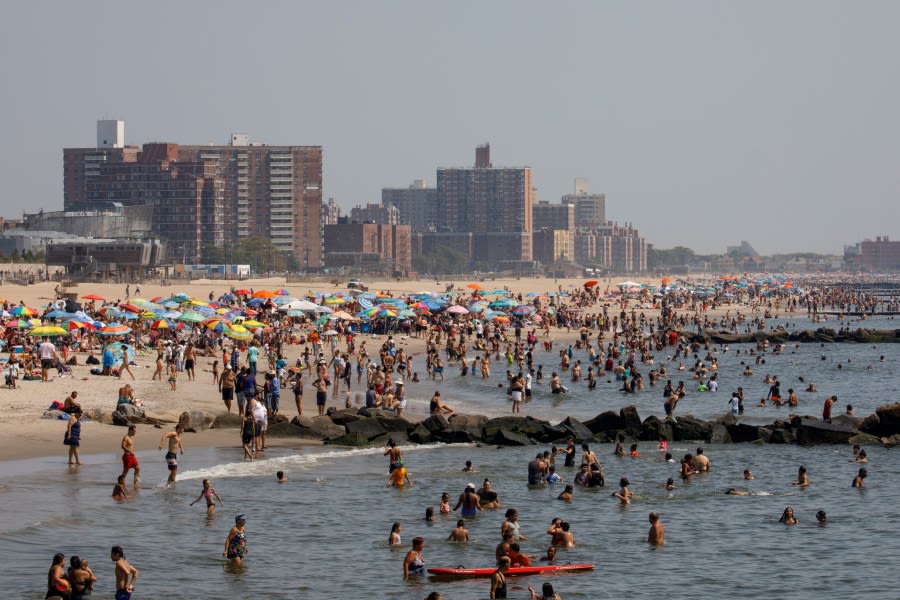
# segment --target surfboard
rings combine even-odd
[[[594,570],[594,563],[576,563],[574,564],[546,565],[540,565],[525,567],[511,567],[505,572],[505,576],[521,576]],[[470,569],[461,567],[454,568],[444,567],[426,568],[429,574],[437,577],[452,578],[472,578],[489,577],[496,571],[496,567],[486,568],[474,568]]]

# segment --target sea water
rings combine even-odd
[[[520,510],[525,553],[542,556],[550,539],[545,532],[554,516],[570,521],[578,547],[560,552],[558,562],[593,562],[592,572],[510,580],[510,597],[529,597],[524,586],[550,580],[565,599],[615,596],[660,597],[896,598],[900,578],[889,566],[900,551],[896,505],[900,482],[896,450],[870,447],[866,489],[849,487],[858,467],[848,446],[705,445],[713,470],[682,483],[675,464],[665,462],[653,442],[639,442],[640,458],[616,458],[610,444],[593,445],[604,464],[606,488],[576,491],[571,505],[555,499],[562,486],[527,487],[525,466],[542,447],[408,446],[403,450],[414,486],[400,490],[386,487],[387,469],[382,447],[352,450],[327,447],[271,448],[263,459],[244,463],[238,441],[232,448],[193,448],[187,433],[177,485],[165,489],[166,467],[161,453],[141,452],[144,486],[128,502],[109,498],[121,464],[118,454],[84,456],[84,467],[67,467],[62,446],[56,456],[0,464],[0,555],[7,560],[5,598],[43,598],[50,560],[55,551],[87,558],[99,579],[94,597],[113,598],[114,582],[109,547],[122,544],[129,561],[141,571],[134,598],[422,598],[435,589],[449,599],[487,598],[489,581],[435,581],[424,575],[402,580],[402,560],[414,536],[424,536],[427,566],[493,566],[504,510],[492,510],[466,521],[473,542],[459,545],[444,541],[455,524],[456,513],[426,524],[425,508],[438,508],[444,490],[455,501],[467,483],[490,478],[504,505]],[[851,402],[859,415],[868,415],[879,405],[893,400],[900,349],[896,345],[800,344],[757,364],[748,344],[718,348],[720,392],[696,393],[690,371],[675,371],[678,362],[693,365],[694,355],[667,362],[670,380],[687,382],[688,394],[675,412],[709,419],[726,413],[729,392],[740,384],[746,392],[747,420],[767,422],[795,414],[820,414],[825,395],[839,395],[834,414]],[[557,422],[569,414],[583,419],[633,403],[643,417],[662,414],[662,383],[633,395],[616,391],[620,383],[603,378],[594,392],[562,379],[572,392],[554,397],[541,385],[522,412]],[[446,402],[462,413],[509,414],[503,366],[494,363],[491,380],[461,376],[449,365],[447,382],[434,384]],[[248,554],[244,569],[231,569],[222,557],[224,542],[236,513],[247,513]],[[798,390],[802,403],[796,409],[754,406],[767,391],[764,374],[777,375],[785,398],[788,386]],[[207,477],[226,503],[208,520],[202,502],[190,508]],[[651,549],[646,542],[650,511],[658,511],[667,530],[665,548]],[[637,498],[624,508],[611,496],[620,477],[627,477]],[[386,544],[392,522],[402,523],[403,545],[392,548]],[[553,353],[537,352],[547,378],[557,362],[558,344]],[[791,528],[777,522],[785,506],[792,506],[801,523]],[[812,484],[805,490],[793,487],[799,465],[807,466]],[[668,450],[677,457],[696,450],[697,443],[671,442]],[[411,400],[413,414],[424,413],[427,397]],[[804,393],[799,376],[818,385],[818,393]],[[745,488],[750,496],[725,496],[729,487]],[[477,474],[460,472],[466,459],[475,463]],[[743,378],[741,361],[750,363],[755,375]],[[816,525],[816,511],[827,511],[827,525]],[[282,469],[290,481],[278,485],[274,473]],[[663,489],[668,476],[677,479],[674,492]],[[757,476],[752,482],[741,479],[746,467]],[[564,480],[572,482],[574,471],[560,468]]]

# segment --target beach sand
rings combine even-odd
[[[58,455],[64,461],[67,449],[62,443],[65,421],[41,418],[51,402],[64,400],[71,391],[78,390],[79,400],[88,415],[96,408],[108,414],[115,408],[118,387],[132,382],[136,397],[143,400],[148,416],[175,422],[185,410],[198,410],[216,414],[224,413],[224,406],[212,381],[211,366],[216,357],[198,357],[195,382],[188,381],[185,373],[179,373],[177,391],[172,391],[167,381],[150,381],[156,353],[146,352],[136,357],[137,366],[131,367],[137,379],[133,383],[126,372],[124,379],[91,375],[89,366],[84,365],[85,353],[77,353],[79,365],[74,367],[72,376],[60,377],[52,369],[50,382],[20,380],[18,389],[0,388],[0,401],[5,409],[0,415],[0,454],[5,460]],[[295,296],[316,292],[332,293],[346,290],[345,286],[324,282],[286,283],[284,277],[238,281],[207,280],[173,281],[169,286],[147,283],[141,284],[141,297],[147,299],[181,292],[206,301],[211,291],[216,298],[230,289],[275,289],[285,287]],[[450,282],[461,292],[470,293],[470,280],[375,280],[366,282],[371,291],[397,295],[421,292],[444,292]],[[532,292],[547,293],[582,285],[584,279],[515,278],[477,281],[486,290],[508,287],[515,294]],[[119,445],[126,428],[91,422],[83,428],[81,451],[83,455],[106,452],[120,454]],[[2,285],[0,295],[11,304],[21,303],[41,311],[55,296],[56,282],[41,282],[27,286]],[[185,446],[239,446],[237,429],[225,429],[185,434]],[[97,294],[110,301],[125,300],[125,284],[81,283],[65,290],[79,295]],[[139,425],[136,440],[138,450],[155,448],[161,435],[171,426]],[[398,344],[416,357],[415,367],[424,377],[424,340],[397,336]],[[407,386],[410,400],[422,399],[426,402],[433,392],[433,384],[427,381]],[[307,378],[303,403],[303,415],[317,415],[314,396]],[[293,396],[287,388],[282,394],[282,413],[290,418],[296,414]],[[553,338],[561,342],[573,339],[577,331],[553,330]],[[292,364],[302,350],[302,346],[286,346],[288,364]],[[626,277],[599,280],[600,289],[613,288]],[[273,444],[301,444],[305,440],[291,438],[287,440],[272,440]],[[371,354],[382,341],[365,337]],[[353,401],[364,392],[364,386],[356,385],[354,379]],[[328,406],[343,407],[343,399],[329,400]],[[659,285],[657,279],[635,278],[639,282]],[[657,311],[642,309],[649,316],[656,316]],[[451,405],[453,398],[444,398]]]

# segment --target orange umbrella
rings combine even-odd
[[[466,287],[473,290],[481,290],[482,288],[483,287],[476,283],[471,283],[466,286]]]
[[[265,290],[260,290],[253,293],[253,298],[257,298],[270,299],[276,297],[277,295],[276,293],[271,291]]]
[[[89,294],[81,296],[82,300],[83,299],[98,301],[104,301],[105,299],[104,297],[91,293],[93,294]]]
[[[596,281],[598,280],[592,279],[591,280],[585,281],[583,285],[584,287],[589,288],[595,286],[600,282]]]

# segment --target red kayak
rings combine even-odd
[[[576,564],[544,565],[521,567],[511,567],[505,572],[505,576],[521,576],[567,572],[594,570],[594,563],[577,563]],[[437,568],[427,568],[428,573],[434,576],[449,578],[472,578],[489,577],[495,572],[497,568],[479,568],[469,569],[461,567],[455,568]]]

